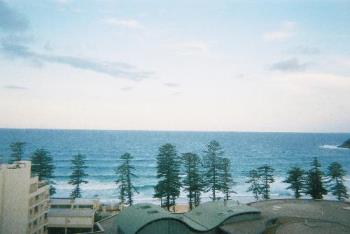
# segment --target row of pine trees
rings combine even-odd
[[[54,178],[54,172],[55,168],[52,156],[48,150],[42,148],[34,150],[30,157],[32,164],[31,170],[33,175],[38,176],[39,180],[44,180],[48,182],[50,186],[50,195],[55,194],[56,190],[54,186],[55,185]],[[72,171],[68,183],[74,186],[72,191],[70,195],[72,199],[73,198],[78,198],[82,197],[81,188],[81,184],[88,183],[87,179],[85,178],[89,175],[84,172],[87,167],[85,164],[85,156],[81,154],[76,154],[78,155],[74,155],[71,161],[71,169]],[[10,146],[11,153],[9,163],[12,163],[20,161],[23,159],[24,152],[25,142],[13,142]]]
[[[187,194],[190,209],[200,204],[201,193],[206,192],[210,192],[212,200],[218,200],[218,192],[224,194],[225,199],[230,199],[230,195],[233,191],[231,189],[234,184],[231,173],[231,164],[229,159],[224,157],[224,152],[218,141],[211,141],[204,151],[203,159],[195,153],[190,152],[179,155],[178,154],[174,145],[170,144],[166,144],[160,147],[157,157],[157,174],[158,182],[154,188],[154,197],[160,199],[161,205],[169,209],[175,206],[175,200],[179,197],[182,187]],[[182,180],[180,174],[185,174]]]
[[[154,197],[160,199],[161,205],[169,210],[171,207],[175,208],[176,200],[180,195],[182,188],[187,194],[190,209],[200,204],[202,192],[210,192],[212,201],[219,199],[218,193],[222,194],[226,200],[230,199],[230,195],[235,192],[231,189],[235,185],[231,173],[231,163],[229,159],[224,156],[224,152],[218,141],[212,141],[207,145],[202,158],[196,153],[189,152],[178,155],[175,145],[167,144],[161,146],[157,155],[157,175],[158,182],[154,188]],[[295,198],[300,198],[302,194],[309,195],[314,199],[322,199],[324,195],[330,192],[339,200],[343,200],[349,197],[346,186],[344,184],[344,179],[346,172],[339,163],[334,162],[329,165],[326,173],[321,170],[321,165],[317,158],[314,158],[308,171],[303,170],[299,167],[292,167],[287,173],[287,178],[282,182],[289,183],[288,189],[293,190]],[[115,169],[116,175],[116,181],[120,202],[124,204],[132,205],[134,193],[138,192],[132,181],[136,177],[135,168],[132,164],[133,157],[130,153],[126,153],[120,156],[122,163]],[[275,181],[274,176],[274,169],[268,165],[264,165],[250,171],[249,170],[247,182],[249,185],[248,192],[252,192],[256,200],[263,199],[270,199],[270,194],[271,184]],[[38,176],[40,180],[47,180],[50,184],[50,194],[55,194],[54,181],[54,172],[55,168],[50,152],[44,149],[37,149],[31,154],[32,168],[32,174]],[[78,198],[82,196],[81,185],[89,182],[85,179],[89,175],[84,171],[87,167],[85,164],[85,156],[81,154],[73,155],[71,162],[71,171],[70,179],[68,183],[74,186],[70,196],[73,198]],[[25,142],[15,142],[10,145],[11,152],[10,163],[22,160],[24,150]]]
[[[287,178],[282,182],[290,184],[287,188],[294,192],[294,197],[298,199],[302,197],[302,194],[307,195],[314,199],[323,199],[323,196],[329,192],[341,201],[350,198],[344,183],[345,181],[346,172],[338,162],[334,162],[329,165],[326,173],[321,170],[321,165],[318,159],[314,158],[311,163],[311,168],[307,171],[306,171],[299,167],[293,167],[287,171]],[[268,165],[264,165],[249,172],[249,179],[245,182],[250,184],[248,191],[253,193],[256,200],[263,199],[270,199],[270,184],[275,181],[273,174],[275,169]]]

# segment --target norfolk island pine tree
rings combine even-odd
[[[85,156],[79,153],[79,154],[73,156],[73,158],[71,161],[72,165],[71,168],[72,172],[70,176],[70,179],[68,183],[74,186],[74,187],[71,193],[70,197],[74,199],[77,198],[81,198],[81,190],[80,185],[82,184],[86,184],[89,182],[88,181],[84,179],[89,175],[84,172],[84,170],[88,167],[85,164]]]
[[[201,192],[205,190],[205,185],[201,171],[201,162],[200,158],[197,154],[191,153],[186,153],[182,154],[182,159],[184,170],[185,176],[182,182],[182,184],[184,188],[184,190],[188,192],[187,196],[189,200],[189,207],[191,211],[194,205],[195,206],[199,205],[200,201],[200,196]]]
[[[205,171],[205,181],[207,185],[207,191],[211,191],[212,195],[211,197],[214,202],[217,198],[216,193],[222,189],[222,185],[223,163],[223,158],[224,152],[222,148],[218,142],[214,140],[207,145],[207,149],[204,152],[203,163]]]
[[[121,202],[130,205],[134,204],[133,203],[133,198],[134,192],[138,193],[136,189],[132,183],[132,177],[136,177],[136,175],[132,172],[136,169],[131,164],[133,157],[128,153],[124,153],[120,158],[122,161],[121,165],[118,166],[115,171],[117,175],[117,179],[116,182],[118,186],[119,192],[119,198]],[[127,200],[127,202],[124,201]]]
[[[26,144],[27,143],[18,141],[10,144],[10,148],[11,152],[9,163],[12,163],[17,161],[21,161],[23,159],[24,153],[24,148]]]
[[[314,199],[323,199],[323,195],[327,195],[327,191],[325,187],[324,174],[322,170],[321,169],[321,165],[317,158],[315,156],[311,164],[312,168],[307,172],[307,176],[305,190],[305,194],[311,195],[310,196]]]
[[[294,197],[297,199],[301,197],[301,193],[303,192],[305,188],[306,172],[302,169],[298,167],[293,167],[287,172],[288,176],[283,182],[286,183],[291,184],[286,188],[289,189],[290,189],[294,191]]]
[[[274,175],[273,177],[274,170],[272,167],[266,164],[262,166],[258,168],[257,167],[257,171],[261,180],[260,188],[261,186],[260,193],[261,193],[263,198],[267,200],[268,199],[270,199],[270,184],[274,182]]]
[[[327,175],[329,179],[328,184],[329,182],[329,189],[332,194],[332,195],[336,196],[337,200],[342,201],[348,198],[349,198],[349,194],[348,194],[346,186],[344,184],[346,173],[345,169],[343,169],[342,165],[337,162],[334,162],[329,165]]]
[[[50,152],[45,149],[38,149],[32,154],[31,159],[32,165],[31,170],[33,174],[34,175],[38,176],[39,180],[46,180],[50,185],[50,195],[51,195],[55,194],[56,190],[54,186],[53,185],[55,184],[53,180],[55,178],[54,175],[55,166],[54,166],[52,157],[50,153]]]
[[[176,199],[180,194],[181,185],[180,176],[180,168],[181,164],[179,156],[177,154],[176,147],[173,145],[168,143],[163,145],[159,148],[159,152],[157,156],[157,173],[158,183],[154,188],[155,192],[154,197],[161,199],[161,203],[169,210],[172,205],[175,211],[175,205]]]

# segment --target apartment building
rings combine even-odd
[[[97,200],[85,199],[56,198],[55,198],[50,200],[50,207],[48,215],[48,234],[63,234],[82,233],[89,232],[93,231],[94,223],[94,218],[96,210],[99,209],[99,203]]]
[[[46,234],[47,232],[49,200],[49,185],[45,182],[38,180],[38,177],[31,177],[31,161],[20,161],[12,164],[4,164],[0,165],[0,233]]]

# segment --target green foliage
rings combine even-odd
[[[324,179],[324,174],[321,170],[321,165],[317,158],[315,157],[312,162],[311,164],[312,168],[308,171],[307,176],[306,185],[306,189],[305,193],[309,195],[314,199],[322,199],[323,195],[327,194],[327,191],[324,184],[325,184]]]
[[[339,201],[342,201],[349,197],[346,186],[344,184],[344,177],[346,176],[346,172],[338,162],[334,162],[329,165],[328,170],[327,176],[329,177],[330,191],[334,196],[336,196]]]
[[[185,153],[182,155],[182,159],[184,167],[185,176],[182,182],[184,189],[184,190],[188,192],[187,196],[189,199],[189,206],[191,210],[194,206],[198,206],[200,203],[200,196],[202,191],[204,191],[205,184],[202,175],[201,170],[200,172],[201,161],[198,155],[193,153]]]
[[[231,193],[235,193],[232,189],[232,187],[235,183],[232,178],[231,169],[231,163],[229,159],[228,158],[224,158],[222,164],[223,171],[221,177],[221,190],[224,194],[225,195],[225,199],[228,200],[230,199],[230,195]]]
[[[261,189],[261,193],[263,198],[266,199],[270,199],[270,184],[274,182],[274,178],[273,176],[274,170],[271,166],[267,165],[260,166],[257,170],[261,180],[261,185],[260,183]]]
[[[258,200],[260,196],[261,195],[263,199],[270,199],[270,184],[274,182],[274,178],[273,176],[274,170],[271,166],[267,165],[262,165],[264,166],[259,167],[256,169],[251,170],[249,173],[249,179],[245,182],[250,184],[250,186],[247,191],[248,192],[253,192],[255,199]]]
[[[31,157],[32,166],[31,168],[32,174],[39,177],[39,180],[45,180],[49,182],[50,186],[50,195],[54,194],[56,190],[53,185],[54,183],[53,179],[54,177],[53,173],[55,168],[53,164],[53,160],[51,155],[50,152],[45,149],[37,149],[33,154]]]
[[[204,158],[205,178],[207,186],[207,191],[211,191],[212,193],[212,200],[214,201],[217,199],[216,194],[216,192],[222,190],[222,186],[223,164],[223,159],[224,151],[223,151],[221,146],[220,145],[217,141],[213,140],[207,145],[207,149],[204,151],[205,155]]]
[[[304,190],[305,184],[306,177],[305,179],[306,172],[300,168],[298,167],[292,167],[288,172],[287,171],[288,177],[282,182],[290,184],[287,188],[288,189],[290,189],[294,191],[294,195],[297,199],[301,197],[301,192]]]
[[[254,194],[254,198],[257,200],[259,200],[259,196],[261,193],[260,179],[260,175],[259,175],[257,170],[256,169],[252,169],[254,170],[249,171],[248,180],[245,182],[247,183],[251,184],[250,185],[247,191],[248,192],[252,192]]]
[[[122,203],[130,205],[134,204],[133,203],[133,198],[134,192],[137,192],[136,188],[134,187],[132,183],[131,178],[136,176],[133,172],[136,168],[130,164],[133,158],[129,153],[124,153],[126,154],[121,155],[120,159],[122,160],[122,164],[117,167],[115,171],[117,175],[117,180],[115,181],[118,186],[119,192],[119,198],[121,202]]]
[[[74,186],[75,186],[72,192],[71,193],[71,198],[80,198],[81,196],[81,190],[80,185],[83,183],[88,183],[88,181],[84,180],[88,175],[84,171],[87,167],[85,164],[85,156],[79,153],[80,154],[75,155],[71,161],[72,165],[71,168],[72,172],[70,176],[70,179],[68,183],[73,185]]]
[[[24,148],[26,144],[25,142],[15,142],[11,144],[10,145],[11,153],[9,163],[12,163],[17,161],[21,161],[23,157],[24,152]]]
[[[165,144],[159,148],[159,152],[157,156],[157,172],[158,184],[154,187],[155,192],[154,197],[161,199],[162,205],[166,206],[169,211],[170,206],[174,206],[176,199],[180,194],[181,185],[180,176],[180,159],[177,154],[175,146],[170,144]],[[163,203],[163,199],[165,199],[165,203]]]

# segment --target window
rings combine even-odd
[[[93,205],[79,205],[79,208],[88,208],[93,209]]]
[[[51,208],[71,208],[71,205],[51,205]]]

